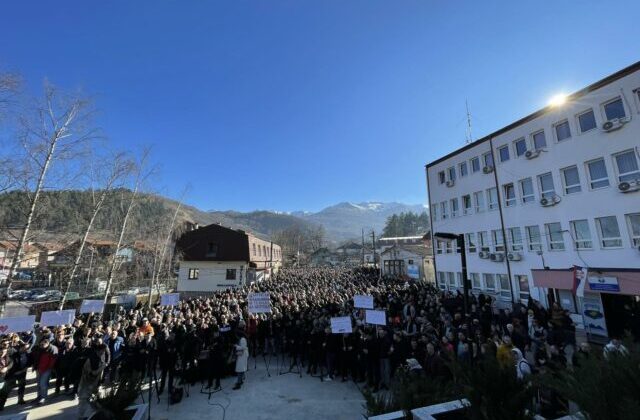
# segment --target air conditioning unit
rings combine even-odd
[[[449,180],[446,182],[446,186],[449,187],[453,187],[455,185],[455,181],[453,180]]]
[[[557,204],[561,201],[561,199],[558,195],[554,195],[554,196],[548,198],[544,197],[540,200],[540,205],[544,207],[548,207],[553,206]]]
[[[640,180],[633,180],[631,181],[624,181],[619,183],[618,186],[619,191],[625,193],[632,192],[640,190]]]
[[[490,257],[490,253],[485,251],[480,251],[478,254],[479,258],[484,259],[488,259]]]
[[[483,172],[484,174],[488,174],[492,172],[493,172],[494,168],[493,166],[484,166],[483,168]]]
[[[504,259],[504,253],[498,252],[494,253],[493,252],[490,256],[491,261],[498,262],[502,262]]]
[[[511,261],[519,261],[522,259],[522,255],[518,252],[509,252],[507,255],[508,260]]]
[[[629,120],[626,118],[614,118],[616,119],[609,120],[602,124],[602,130],[606,132],[610,132],[615,131],[623,127]]]
[[[527,150],[524,155],[527,159],[533,159],[539,156],[543,150],[541,149],[538,149],[534,150]]]

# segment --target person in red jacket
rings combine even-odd
[[[58,353],[58,349],[50,343],[48,338],[43,338],[40,342],[39,346],[34,353],[33,359],[34,363],[33,368],[36,372],[37,380],[37,397],[35,401],[39,406],[43,404],[48,393],[49,381],[52,371],[55,365]]]

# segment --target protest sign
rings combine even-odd
[[[0,319],[0,334],[5,334],[32,331],[35,320],[35,315],[30,315],[28,316],[14,317],[4,318]]]
[[[253,314],[258,313],[271,313],[271,306],[270,295],[267,291],[263,293],[252,293],[248,294],[248,311]]]
[[[42,312],[40,320],[40,326],[56,326],[63,325],[72,324],[75,318],[75,312],[74,308],[69,310],[55,311],[50,311]]]
[[[354,295],[354,307],[357,308],[373,309],[374,308],[373,301],[373,296],[363,295]]]
[[[101,300],[89,300],[85,299],[82,303],[79,312],[80,314],[89,313],[102,313],[104,308],[104,302]]]
[[[332,333],[336,334],[345,333],[351,333],[352,329],[351,318],[347,316],[348,317],[337,317],[331,318],[331,327]]]
[[[382,310],[366,310],[365,315],[365,319],[366,323],[376,325],[386,325],[386,312]]]
[[[161,305],[164,306],[174,306],[178,305],[180,298],[180,294],[178,293],[172,293],[168,294],[162,294],[161,297]]]

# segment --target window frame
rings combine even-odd
[[[542,233],[539,225],[529,225],[525,227],[525,233],[527,240],[527,247],[528,251],[533,252],[542,252]],[[534,237],[530,234],[532,233],[530,228],[534,228],[537,232],[537,242],[534,241]]]
[[[493,229],[495,230],[491,230],[491,238],[493,242],[493,245],[495,252],[505,252],[506,248],[505,240],[504,235],[502,231],[502,229]]]
[[[450,203],[449,205],[451,213],[451,218],[455,218],[460,216],[459,211],[460,209],[458,199],[459,198],[455,197],[451,199],[450,198]],[[455,203],[455,207],[454,209],[454,205]]]
[[[624,101],[622,95],[617,96],[604,102],[600,105],[603,117],[604,117],[605,121],[611,121],[615,119],[620,119],[624,120],[624,119],[628,118],[628,111]],[[624,115],[624,116],[620,117],[616,117],[610,118],[607,114],[607,106],[619,101],[620,101]]]
[[[477,249],[476,236],[475,232],[465,233],[465,243],[467,248],[467,252],[471,254],[472,253],[476,253]]]
[[[506,183],[508,184],[503,184],[503,192],[505,207],[512,207],[516,205],[518,199],[517,194],[514,183]],[[512,197],[510,199],[509,196],[509,191],[513,192],[512,193]]]
[[[187,279],[190,280],[198,280],[199,278],[199,268],[189,268],[188,271],[188,275]]]
[[[522,204],[524,205],[532,203],[536,201],[535,188],[531,177],[527,177],[522,179],[518,181],[520,193],[520,199]],[[531,194],[525,195],[523,186],[525,181],[528,181],[531,189]]]
[[[496,286],[499,286],[499,293],[501,300],[511,300],[511,290],[512,286],[508,274],[498,273],[495,275],[496,279]],[[506,281],[508,288],[503,288],[503,281]]]
[[[447,168],[446,172],[448,180],[451,181],[456,181],[456,171],[455,166],[450,166],[452,167]]]
[[[448,219],[449,212],[448,205],[448,201],[444,200],[446,201],[444,201],[440,203],[441,209],[441,219],[444,220]]]
[[[497,152],[498,150],[498,154],[501,164],[510,160],[510,154],[509,145],[504,145],[499,147],[498,146]],[[506,151],[506,156],[503,156],[503,151]]]
[[[480,231],[478,232],[477,233],[478,243],[478,247],[481,253],[482,252],[491,252],[491,245],[489,241],[489,235],[488,231]]]
[[[577,124],[579,131],[580,134],[583,134],[591,132],[598,128],[598,124],[595,113],[593,109],[594,108],[589,108],[577,114],[576,113],[576,118]],[[586,130],[583,130],[583,127],[581,123],[580,117],[590,113],[593,115],[594,126]]]
[[[572,137],[571,127],[568,119],[565,119],[554,123],[553,127],[554,131],[555,141],[558,143],[571,139]],[[558,127],[564,125],[566,124],[568,131],[568,136],[564,138],[560,139],[559,135],[558,134]]]
[[[487,207],[488,211],[493,211],[498,209],[499,203],[499,198],[498,191],[496,187],[492,187],[486,190],[487,202]],[[495,197],[492,197],[492,192],[495,191]]]
[[[569,195],[579,193],[582,191],[579,171],[577,165],[573,165],[560,169],[561,176],[561,180],[563,185],[563,189],[564,195]],[[577,184],[568,185],[566,177],[566,171],[571,169],[575,169],[576,174],[578,178]],[[577,189],[578,190],[569,191],[572,189]]]
[[[471,194],[466,194],[461,197],[462,205],[462,214],[465,215],[469,215],[473,213],[473,208],[474,208]],[[466,206],[467,202],[464,198],[468,198],[468,201],[469,207]]]
[[[444,170],[438,172],[438,176],[439,184],[441,185],[446,183],[446,174]]]
[[[486,202],[484,194],[484,191],[478,191],[473,193],[474,195],[474,210],[476,214],[484,212],[486,208]],[[478,202],[478,198],[482,199],[481,207]]]
[[[237,269],[235,268],[230,268],[232,269],[227,268],[226,271],[225,280],[231,281],[232,280],[237,280]],[[230,277],[230,273],[233,273],[232,277],[231,275]]]
[[[485,290],[491,293],[495,294],[497,290],[496,285],[496,281],[495,274],[491,273],[482,273],[482,279],[484,286],[484,290]],[[489,282],[487,282],[487,279],[491,279],[491,283],[493,283],[493,287],[490,286]]]
[[[638,213],[629,213],[624,215],[632,247],[639,248],[640,246],[640,212]],[[637,232],[634,232],[633,225],[632,217],[638,217],[638,228]]]
[[[622,235],[619,224],[615,215],[605,216],[595,218],[596,226],[599,239],[600,247],[602,249],[617,249],[622,248],[623,244]],[[618,237],[605,237],[602,227],[602,219],[613,219],[615,223],[616,228],[618,232]],[[610,241],[615,241],[615,245],[606,245]]]
[[[480,277],[480,273],[469,273],[469,277],[471,281],[472,289],[473,290],[481,290],[483,289],[482,285],[482,281]]]
[[[530,135],[532,148],[534,151],[537,150],[545,150],[548,146],[548,144],[546,140],[546,134],[544,129],[540,129],[540,130],[534,132]],[[544,146],[539,148],[536,144],[536,135],[540,135],[538,134],[542,134],[544,142]]]
[[[513,141],[514,146],[514,150],[516,157],[517,158],[518,158],[525,155],[528,150],[528,146],[527,141],[525,137],[522,137],[517,139]],[[518,146],[518,144],[524,144],[524,151],[521,153],[519,153]]]
[[[539,192],[541,198],[553,199],[557,193],[556,194],[555,187],[555,183],[553,179],[553,172],[547,172],[537,176]],[[543,177],[547,177],[548,176],[551,182],[553,188],[550,190],[545,190],[542,184]]]
[[[548,250],[552,252],[562,251],[566,251],[566,246],[564,242],[564,238],[563,234],[562,225],[560,222],[551,222],[549,223],[545,223],[545,233],[547,237],[548,246]],[[553,237],[556,233],[560,235],[560,240],[554,240]],[[559,227],[557,231],[551,229],[556,227],[555,226]]]
[[[612,185],[611,184],[609,174],[609,170],[607,169],[606,160],[602,157],[594,159],[585,162],[587,176],[589,181],[589,189],[592,191],[608,188]],[[592,173],[591,175],[590,165],[601,161],[604,168],[605,173],[606,177],[596,179],[592,179]],[[599,184],[605,182],[606,180],[606,185],[598,186],[593,185],[597,183]]]
[[[460,173],[460,178],[465,177],[469,174],[468,171],[468,166],[466,161],[464,161],[460,163],[459,162],[458,169]]]
[[[481,165],[480,158],[477,156],[470,159],[471,172],[474,173],[481,171]]]
[[[588,219],[577,219],[569,221],[572,234],[572,238],[573,246],[575,250],[593,250],[593,241],[590,228]],[[588,238],[578,238],[578,231],[576,228],[576,223],[586,223],[586,227],[588,235]]]
[[[507,244],[511,252],[519,252],[523,251],[524,247],[523,242],[522,232],[520,227],[515,227],[507,228],[507,233],[508,237]],[[514,232],[518,232],[518,234],[514,236]]]
[[[527,302],[530,298],[530,285],[528,280],[528,276],[525,274],[515,274],[514,279],[518,290],[518,294],[520,301],[526,300]],[[524,282],[527,285],[527,290],[524,292],[521,286]],[[524,281],[523,280],[524,277]]]
[[[635,149],[629,149],[616,153],[612,155],[618,183],[625,182],[629,182],[640,181],[640,159],[636,153]],[[631,154],[634,158],[635,164],[637,169],[631,172],[621,173],[619,167],[617,157],[625,154]]]
[[[483,162],[485,167],[490,167],[494,168],[495,166],[495,162],[493,158],[493,155],[491,151],[487,152],[482,154],[482,164]],[[488,162],[490,161],[491,163]]]

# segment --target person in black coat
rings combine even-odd
[[[162,394],[166,384],[167,377],[168,375],[168,388],[170,395],[173,390],[173,383],[178,356],[178,352],[176,342],[176,338],[174,332],[164,331],[164,338],[160,340],[160,346],[158,349],[159,358],[158,359],[161,372],[160,387],[158,390],[158,395]]]
[[[74,361],[78,354],[76,347],[74,344],[73,338],[68,338],[59,349],[58,357],[55,368],[56,376],[56,383],[55,394],[59,394],[61,386],[64,384],[65,392],[69,393],[71,382],[72,384],[72,370]]]
[[[223,344],[219,333],[216,328],[213,334],[213,338],[209,350],[209,357],[207,369],[208,371],[208,384],[206,389],[211,389],[213,385],[213,381],[215,378],[215,383],[214,392],[221,389],[220,381],[223,374],[225,361],[224,359]]]

